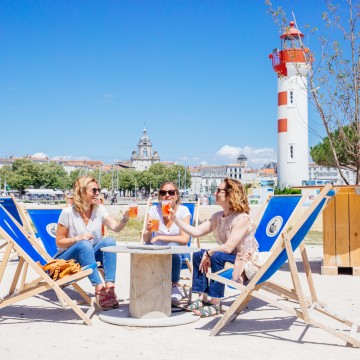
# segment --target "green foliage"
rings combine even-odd
[[[155,163],[150,167],[148,171],[153,175],[156,185],[151,188],[159,188],[161,184],[167,181],[171,181],[178,185],[178,187],[182,189],[184,188],[185,172],[186,170],[186,188],[189,188],[191,185],[191,178],[190,171],[183,166],[179,165],[168,166],[159,163]],[[179,176],[180,178],[180,185],[179,182]]]
[[[296,189],[289,187],[283,186],[285,187],[275,187],[274,190],[274,195],[278,195],[295,194],[301,194],[301,190],[300,189]]]
[[[349,148],[356,148],[358,143],[359,139],[356,129],[356,125],[354,122],[353,124],[339,128],[330,134],[333,146],[335,150],[338,161],[341,166],[346,167],[352,169],[356,168],[356,163],[357,159],[354,152],[349,150]],[[313,147],[311,147],[310,153],[312,158],[317,164],[325,166],[332,166],[336,167],[336,163],[330,142],[329,137],[325,137],[322,142],[319,143]],[[348,142],[348,146],[345,146],[344,139],[346,138]]]
[[[71,189],[76,179],[81,176],[88,175],[93,176],[99,183],[102,188],[113,189],[118,185],[118,190],[132,190],[145,188],[147,191],[157,189],[164,181],[174,181],[177,185],[180,176],[180,188],[184,188],[185,171],[185,167],[177,165],[169,167],[163,164],[157,163],[151,166],[149,170],[141,171],[136,171],[132,169],[113,169],[106,172],[99,169],[91,171],[83,169],[74,170],[68,175],[63,166],[51,161],[44,163],[33,162],[29,159],[19,159],[14,161],[11,166],[6,165],[0,168],[0,178],[1,182],[6,181],[8,185],[12,189],[22,191],[27,188],[31,187],[36,188],[55,188],[64,190]],[[191,187],[191,176],[189,170],[186,168],[186,187]]]

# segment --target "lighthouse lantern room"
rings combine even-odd
[[[311,54],[308,48],[305,48],[302,43],[303,34],[294,26],[294,22],[290,22],[290,27],[286,29],[281,36],[281,50],[275,48],[269,57],[272,61],[272,66],[278,77],[278,151],[277,155],[278,183],[279,187],[302,185],[303,181],[308,180],[309,174],[308,122],[308,106],[307,77],[312,61]]]

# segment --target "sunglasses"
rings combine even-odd
[[[226,189],[223,189],[217,188],[216,193],[226,192],[225,193],[227,192]]]
[[[101,188],[91,188],[93,189],[90,189],[93,193],[94,194],[98,193],[96,192],[101,193]]]
[[[176,191],[174,190],[167,190],[169,191],[164,190],[160,190],[159,192],[160,196],[166,196],[167,192],[170,196],[174,196],[176,193]]]

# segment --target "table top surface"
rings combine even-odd
[[[134,254],[152,254],[156,255],[161,254],[165,255],[170,254],[178,254],[193,253],[201,250],[198,248],[186,246],[166,246],[144,245],[139,245],[133,244],[135,245],[112,246],[101,248],[102,251],[107,252],[131,253]]]

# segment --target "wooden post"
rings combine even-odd
[[[354,275],[360,275],[360,223],[358,217],[360,210],[360,188],[353,186],[340,187],[340,188],[334,199],[329,204],[324,211],[323,216],[324,255],[323,265],[321,269],[321,274],[334,275],[338,275],[338,267],[351,267]]]
[[[171,254],[158,255],[146,254],[135,254],[131,254],[130,272],[131,276],[130,295],[130,303],[129,308],[130,316],[137,318],[156,318],[169,317],[171,313],[171,262],[172,258]]]

